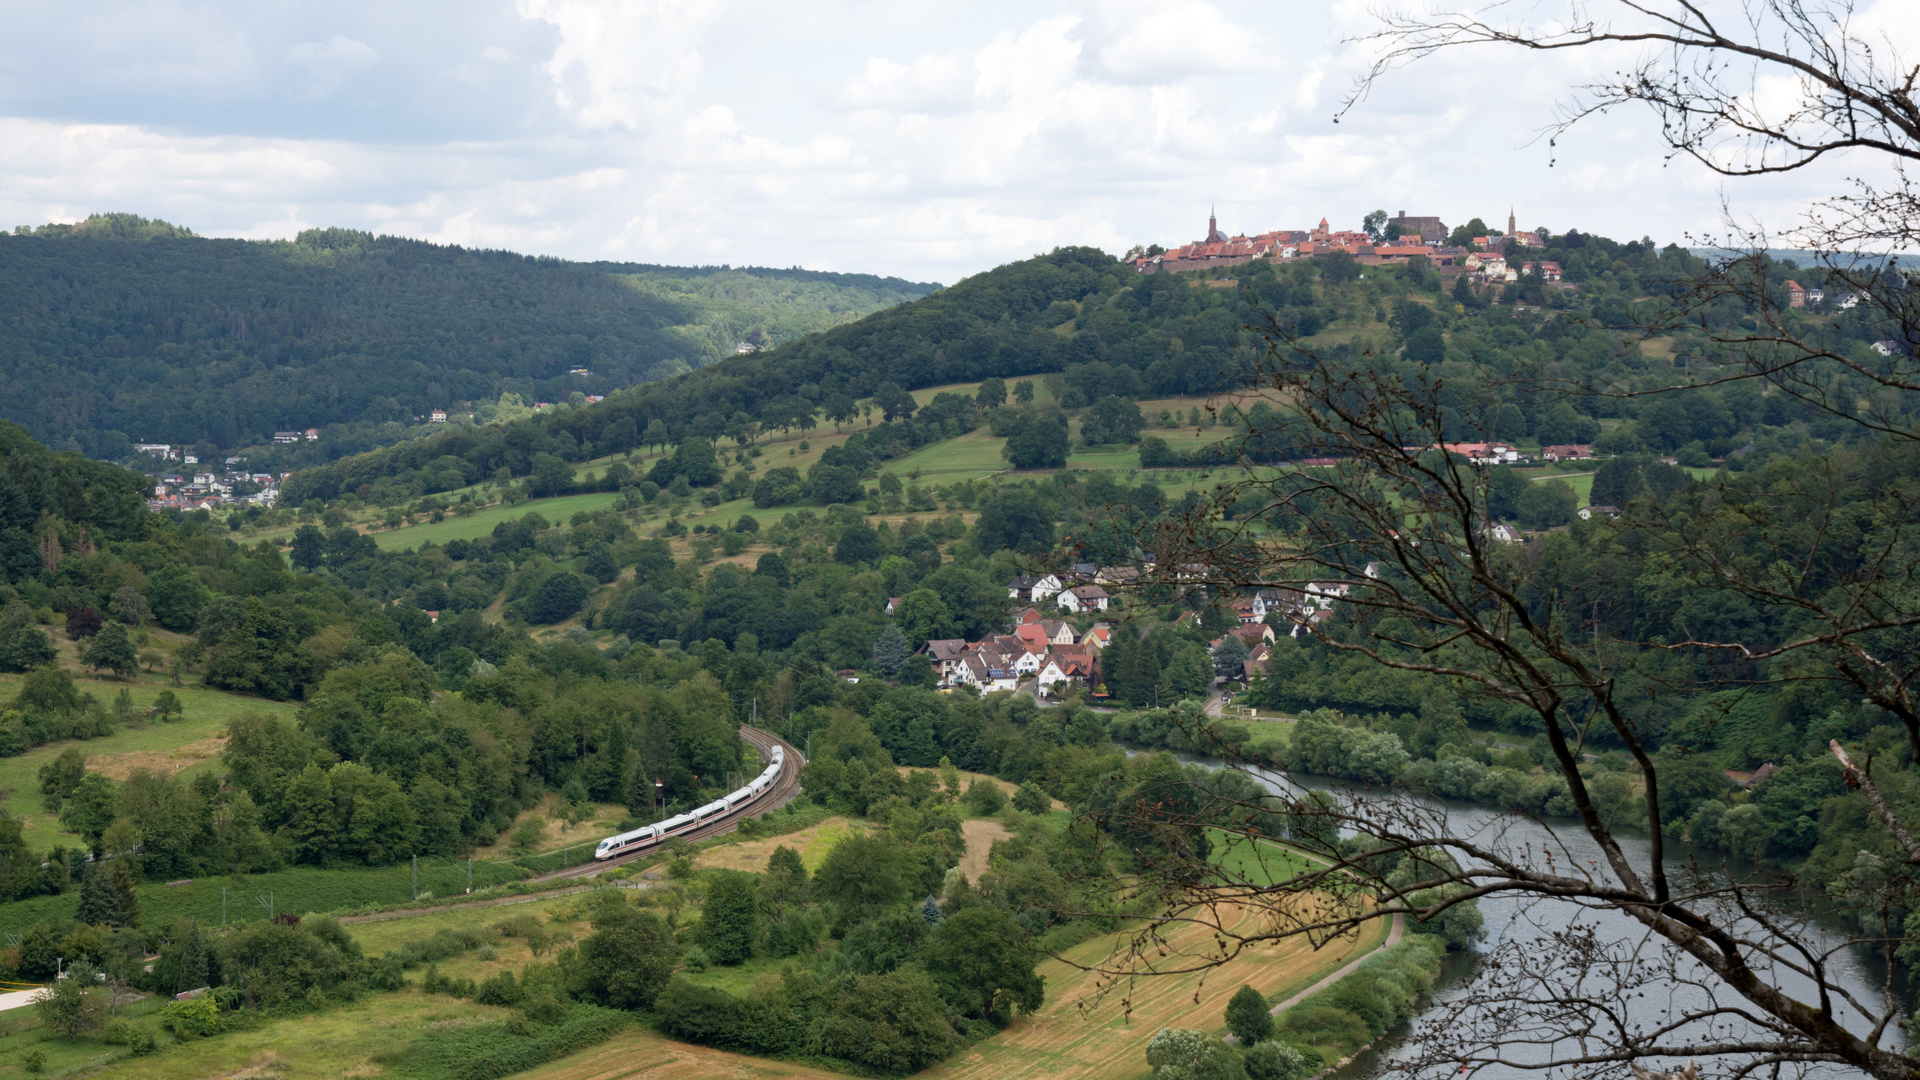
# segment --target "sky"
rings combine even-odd
[[[1173,245],[1202,238],[1211,207],[1228,233],[1330,225],[1354,229],[1371,209],[1503,225],[1511,206],[1523,226],[1682,242],[1721,232],[1722,212],[1776,229],[1796,221],[1808,200],[1836,192],[1849,163],[1762,181],[1722,181],[1695,164],[1666,161],[1648,115],[1611,116],[1550,147],[1536,136],[1574,84],[1618,67],[1622,56],[1457,51],[1393,72],[1337,124],[1333,115],[1370,53],[1352,38],[1374,25],[1365,0],[1130,0],[967,2],[812,0],[337,0],[323,5],[267,0],[0,0],[0,228],[123,211],[169,220],[204,235],[274,239],[323,225],[582,260],[775,266],[878,273],[943,283],[1062,245],[1087,244],[1118,254],[1137,244]],[[1877,0],[1880,10],[1920,9],[1908,0]]]

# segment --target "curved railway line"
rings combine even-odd
[[[694,842],[733,831],[743,818],[763,816],[789,803],[800,792],[800,772],[805,762],[798,749],[769,732],[743,725],[740,729],[740,737],[759,751],[763,760],[770,758],[774,746],[784,747],[783,767],[774,785],[757,799],[737,809],[704,822],[699,827],[678,834],[678,838]],[[588,862],[528,879],[529,883],[594,876],[606,870],[650,856],[658,850],[656,845],[603,860]]]

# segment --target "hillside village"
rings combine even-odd
[[[1153,609],[1126,590],[1142,577],[1142,569],[1080,564],[1065,573],[1022,574],[1008,583],[1008,601],[1030,604],[1014,612],[1010,632],[990,634],[978,640],[931,639],[916,652],[929,658],[939,690],[969,689],[983,696],[1000,691],[1024,691],[1044,700],[1075,692],[1096,703],[1113,699],[1102,677],[1101,654],[1111,645],[1116,625],[1101,616],[1113,611],[1130,633],[1139,633],[1142,618],[1154,618]],[[1250,685],[1265,668],[1279,626],[1296,639],[1334,616],[1334,604],[1351,592],[1348,583],[1313,581],[1261,588],[1227,606],[1237,624],[1207,643],[1218,677]],[[1197,623],[1199,613],[1187,610],[1174,623]],[[893,617],[901,598],[890,598],[885,613]],[[1195,577],[1205,576],[1205,568],[1195,567]]]

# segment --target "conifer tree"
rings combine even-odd
[[[926,922],[931,926],[937,926],[944,920],[944,914],[935,898],[929,893],[921,907],[921,912]]]
[[[890,676],[897,672],[913,652],[896,624],[890,622],[874,644],[872,651],[872,662],[876,669]]]
[[[209,986],[209,965],[206,950],[196,923],[190,927],[183,948],[177,984],[175,993],[179,993]]]
[[[139,907],[132,876],[122,860],[111,860],[104,863],[97,863],[88,870],[83,879],[75,918],[80,923],[98,926],[137,926],[139,922]]]

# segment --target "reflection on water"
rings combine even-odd
[[[1621,913],[1582,906],[1566,900],[1499,896],[1479,900],[1488,938],[1480,954],[1449,956],[1427,1014],[1388,1036],[1331,1076],[1338,1080],[1355,1080],[1375,1076],[1394,1059],[1404,1059],[1412,1048],[1407,1041],[1423,1019],[1436,1016],[1447,1002],[1459,1000],[1477,972],[1479,955],[1504,943],[1524,945],[1532,955],[1552,956],[1553,933],[1578,925],[1590,926],[1601,940],[1631,943],[1646,939],[1645,926]],[[1525,817],[1495,813],[1486,807],[1422,798],[1420,804],[1444,816],[1448,833],[1501,849],[1505,858],[1526,852],[1540,866],[1550,857],[1558,871],[1569,871],[1568,859],[1602,881],[1611,879],[1601,860],[1601,848],[1573,821],[1556,822],[1552,829]],[[1840,947],[1852,933],[1839,917],[1816,911],[1800,933],[1819,947],[1838,949],[1827,959],[1829,978],[1855,995],[1870,1008],[1879,1009],[1888,974],[1881,958],[1863,946]],[[1684,984],[1664,984],[1660,991],[1628,1002],[1629,1021],[1651,1029],[1665,1022],[1668,1015],[1699,1007],[1706,999],[1702,992]],[[1695,851],[1680,842],[1665,843],[1666,864],[1679,892],[1684,868],[1697,857],[1703,881],[1726,881],[1726,874],[1750,875],[1754,868],[1714,852]],[[1296,795],[1310,789],[1368,795],[1320,778],[1293,779],[1253,768],[1249,772],[1276,793]],[[1569,1044],[1503,1049],[1504,1057],[1529,1063],[1547,1063],[1578,1052]],[[1627,860],[1644,873],[1652,853],[1646,837],[1622,831],[1615,836]],[[1777,970],[1768,978],[1790,994],[1811,1001],[1813,982],[1787,970]],[[1540,1075],[1537,1071],[1487,1066],[1476,1073],[1477,1080]],[[1839,1000],[1835,1012],[1851,1031],[1869,1030],[1864,1018]],[[1856,1071],[1826,1064],[1802,1067],[1800,1075],[1823,1076],[1854,1075]],[[1806,918],[1790,896],[1780,894],[1773,908],[1784,917]],[[1218,768],[1225,763],[1202,755],[1177,754],[1183,760]],[[1569,1080],[1574,1070],[1553,1070],[1555,1080]],[[1745,1001],[1729,993],[1720,1002],[1746,1005]],[[1902,995],[1900,1009],[1910,1011],[1913,1003]],[[1895,1045],[1905,1045],[1903,1034],[1894,1033]],[[1661,1042],[1686,1044],[1685,1036]]]

